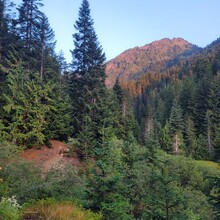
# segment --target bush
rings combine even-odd
[[[101,214],[96,214],[92,212],[89,210],[85,210],[78,206],[72,202],[68,201],[64,201],[60,202],[53,199],[48,199],[46,200],[41,200],[33,204],[29,204],[29,207],[26,207],[23,218],[31,217],[35,217],[37,219],[44,219],[63,220],[67,220],[71,219],[78,220],[99,220],[103,219]]]
[[[7,160],[12,158],[17,157],[22,150],[22,148],[15,145],[15,144],[8,142],[0,142],[0,166],[4,166]]]
[[[79,176],[78,172],[72,165],[68,165],[60,164],[61,168],[61,169],[56,168],[52,168],[45,176],[43,180],[45,183],[42,190],[44,191],[44,198],[48,198],[52,197],[57,199],[61,199],[65,200],[74,199],[82,200],[84,198],[85,184],[83,178]]]
[[[29,161],[25,161],[21,159],[20,161],[13,161],[10,163],[5,165],[4,169],[3,170],[3,179],[6,183],[7,181],[8,188],[8,192],[9,196],[15,195],[19,202],[22,203],[26,202],[28,200],[32,199],[36,200],[37,199],[42,198],[41,186],[43,182],[41,175],[42,175],[40,169]]]
[[[18,203],[15,197],[13,196],[10,198],[2,198],[0,202],[0,219],[3,220],[18,220],[20,219],[19,210],[21,207]]]

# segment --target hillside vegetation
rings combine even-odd
[[[54,49],[56,41],[47,16],[43,13],[41,0],[24,0],[16,7],[7,0],[0,0],[0,175],[0,220],[70,219],[91,220],[151,220],[201,219],[211,220],[220,218],[220,170],[219,166],[220,152],[220,40],[218,39],[202,49],[180,38],[163,39],[144,46],[130,49],[107,63],[105,56],[94,29],[88,0],[82,0],[73,35],[72,62],[69,66],[61,53],[57,55]],[[10,11],[16,11],[18,15],[13,15]]]
[[[122,87],[129,89],[134,95],[136,94],[140,95],[142,91],[141,89],[146,87],[150,85],[152,81],[156,80],[157,81],[166,79],[171,77],[169,71],[172,66],[178,65],[190,56],[197,53],[202,49],[180,38],[168,39],[166,38],[146,45],[142,47],[137,47],[128,50],[124,52],[115,58],[109,61],[106,66],[106,72],[107,76],[106,83],[108,87],[113,87],[117,78],[118,78],[121,83]]]

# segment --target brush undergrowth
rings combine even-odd
[[[48,199],[46,200],[41,200],[32,204],[28,204],[24,210],[23,219],[31,219],[36,220],[40,219],[49,220],[99,220],[103,219],[101,214],[94,213],[89,210],[85,210],[82,208],[76,205],[75,203],[66,201],[59,202],[53,199]]]

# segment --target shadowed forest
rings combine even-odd
[[[220,220],[220,39],[215,40],[203,49],[180,38],[163,39],[144,46],[127,50],[115,58],[107,62],[104,52],[96,34],[88,0],[82,0],[77,21],[73,21],[73,33],[72,62],[68,65],[62,53],[55,53],[56,38],[47,17],[43,12],[43,0],[24,0],[17,7],[11,0],[0,0],[0,215],[0,220],[38,220],[42,219],[65,220],[198,220]]]

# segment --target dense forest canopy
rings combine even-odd
[[[96,34],[88,0],[82,0],[77,21],[73,21],[73,33],[72,64],[67,64],[62,54],[55,52],[56,39],[47,16],[42,12],[43,0],[23,0],[17,9],[11,0],[0,0],[0,172],[0,219],[34,219],[33,213],[40,219],[74,219],[81,215],[85,219],[107,219],[111,220],[148,219],[156,220],[161,219],[219,219],[220,213],[220,168],[218,164],[220,157],[220,38],[202,49],[181,39],[164,39],[145,46],[140,52],[138,48],[133,51],[129,50],[114,60],[107,63],[104,52]],[[65,161],[75,159],[81,167],[70,164],[63,164],[46,171],[41,167],[24,159],[21,154],[29,149],[38,149],[38,153],[43,145],[53,148],[51,139],[67,143],[69,149],[65,152],[58,152],[67,154]],[[55,210],[61,209],[66,215],[51,217],[50,209]],[[16,10],[17,16],[10,12]]]

